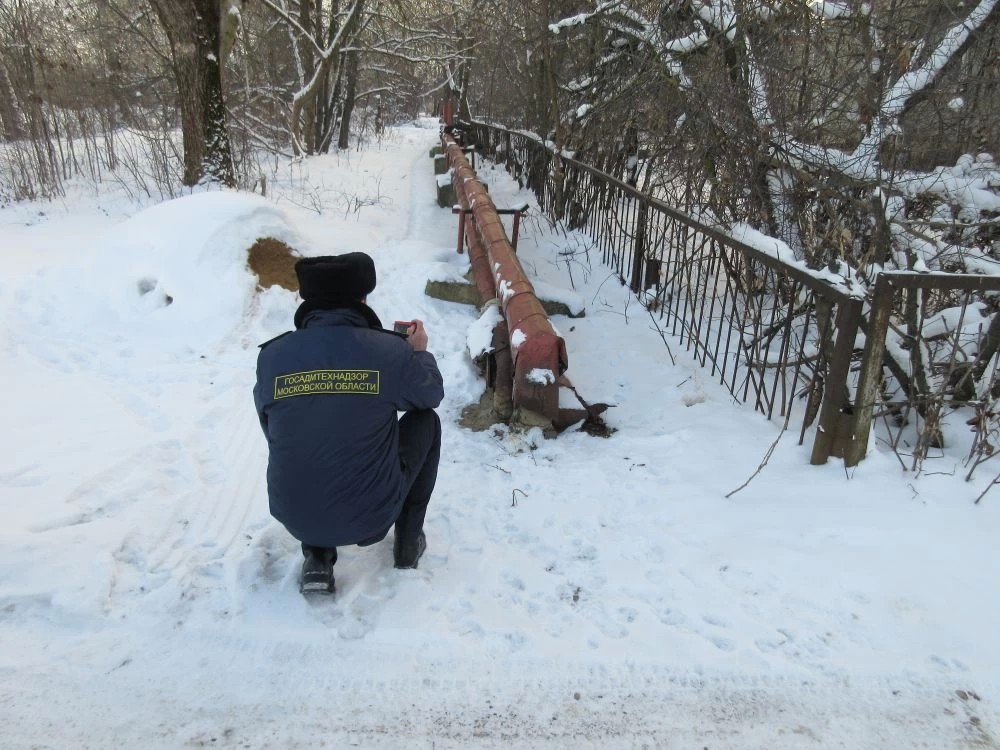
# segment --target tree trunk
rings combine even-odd
[[[318,115],[317,101],[314,99],[306,104],[302,113],[306,124],[304,128],[304,145],[305,153],[311,155],[316,153],[320,135],[316,126]],[[322,8],[315,8],[313,4],[308,1],[300,3],[300,10],[299,23],[307,36],[318,41],[321,36],[318,32],[321,22],[321,16]],[[315,74],[316,56],[312,45],[307,41],[300,44],[303,71],[307,82]]]
[[[178,89],[178,99],[181,116],[184,157],[183,184],[191,186],[205,179],[235,186],[235,175],[231,146],[228,133],[222,83],[220,7],[219,0],[150,0],[170,43],[173,70]]]
[[[138,121],[133,110],[133,106],[128,91],[128,87],[125,83],[125,73],[120,49],[111,43],[105,51],[105,63],[107,67],[109,84],[111,88],[111,104],[109,108],[118,116],[130,127],[136,126]]]
[[[341,49],[351,40],[360,26],[364,11],[366,0],[354,0],[341,27],[335,31],[334,37],[326,47],[312,78],[293,97],[289,121],[293,152],[298,155],[305,153],[304,129],[313,126],[303,118],[306,107],[313,105],[324,85],[332,76],[336,66],[338,77],[341,60]],[[319,148],[322,153],[328,146],[329,138],[323,143],[319,144]]]
[[[23,138],[25,134],[25,117],[18,100],[5,65],[0,62],[0,125],[2,125],[2,134],[5,139],[12,140]]]
[[[313,125],[314,136],[318,152],[328,153],[330,137],[326,137],[335,116],[335,102],[331,90],[331,84],[330,75],[325,75],[322,81],[316,99],[315,119]],[[321,21],[324,16],[324,0],[315,0],[314,18],[316,19],[315,38],[318,45],[323,48],[334,38],[336,31],[339,27],[338,22],[339,2],[334,0],[329,9],[329,22],[324,37]]]
[[[738,147],[743,153],[733,158],[730,166],[736,179],[748,188],[745,196],[733,196],[733,202],[746,198],[750,202],[742,211],[756,226],[794,246],[794,240],[786,234],[779,233],[782,228],[776,219],[774,206],[768,183],[769,156],[767,142],[758,131],[751,104],[755,97],[750,71],[746,37],[738,33],[731,39],[725,34],[717,33],[714,28],[706,24],[705,29],[708,34],[714,36],[721,48],[728,75],[734,92],[735,115],[733,123]],[[741,213],[737,205],[732,205],[736,216]]]
[[[349,52],[345,64],[345,75],[346,79],[344,93],[344,100],[340,124],[338,143],[338,148],[342,150],[349,148],[350,122],[355,104],[356,88],[358,65],[358,52]]]
[[[459,90],[456,98],[457,102],[457,120],[468,123],[472,121],[472,117],[468,97],[468,83],[471,77],[469,72],[473,62],[471,59],[466,61],[461,65],[460,72]]]
[[[326,99],[326,114],[322,124],[321,136],[319,140],[320,146],[320,153],[328,154],[331,145],[338,114],[340,110],[340,95],[343,79],[343,67],[338,65],[338,70],[332,91]]]

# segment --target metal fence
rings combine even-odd
[[[891,311],[905,304],[904,297],[889,295],[883,290],[930,289],[936,282],[921,274],[897,274],[877,288],[875,309],[860,295],[747,244],[575,159],[557,154],[534,136],[480,123],[463,124],[467,140],[475,145],[481,156],[502,164],[522,186],[532,189],[547,216],[590,235],[603,260],[660,320],[662,332],[671,334],[738,399],[768,416],[798,427],[801,443],[807,427],[819,418],[811,462],[824,463],[831,455],[841,457],[851,466],[864,457],[875,406],[881,396],[884,355]],[[947,290],[1000,290],[1000,277],[956,277],[935,274]],[[857,343],[861,331],[866,333],[864,352]]]
[[[912,422],[920,426],[910,431],[912,444],[907,447],[912,463],[903,468],[919,468],[921,460],[943,446],[946,416],[957,408],[964,408],[958,429],[970,440],[965,464],[967,480],[981,463],[997,455],[1000,444],[1000,416],[992,410],[1000,392],[1000,317],[989,300],[1000,288],[998,276],[902,272],[880,273],[874,285],[867,314],[861,323],[866,342],[857,380],[855,397],[856,423],[868,426],[874,416],[880,416],[890,445],[900,456],[899,445],[905,438],[904,427]]]

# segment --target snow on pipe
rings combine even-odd
[[[568,358],[564,341],[554,330],[507,237],[493,201],[477,178],[459,146],[450,134],[444,133],[441,139],[452,171],[452,179],[456,197],[462,209],[472,211],[465,225],[470,258],[477,287],[484,302],[494,297],[498,299],[510,334],[510,349],[513,359],[513,404],[515,409],[528,410],[555,422],[559,415],[559,377],[568,368]]]

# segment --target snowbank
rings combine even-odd
[[[172,200],[143,211],[91,241],[81,240],[77,261],[39,275],[20,293],[24,314],[51,333],[77,340],[96,337],[129,342],[130,346],[170,353],[195,353],[214,345],[240,324],[252,299],[256,281],[246,264],[247,250],[259,237],[273,237],[295,246],[298,240],[283,213],[261,197],[233,192],[206,192]]]

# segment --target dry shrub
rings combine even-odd
[[[270,237],[258,239],[248,251],[248,267],[258,276],[258,286],[263,289],[276,285],[280,286],[291,291],[298,291],[298,281],[294,270],[294,266],[299,257],[291,247],[282,241]]]

